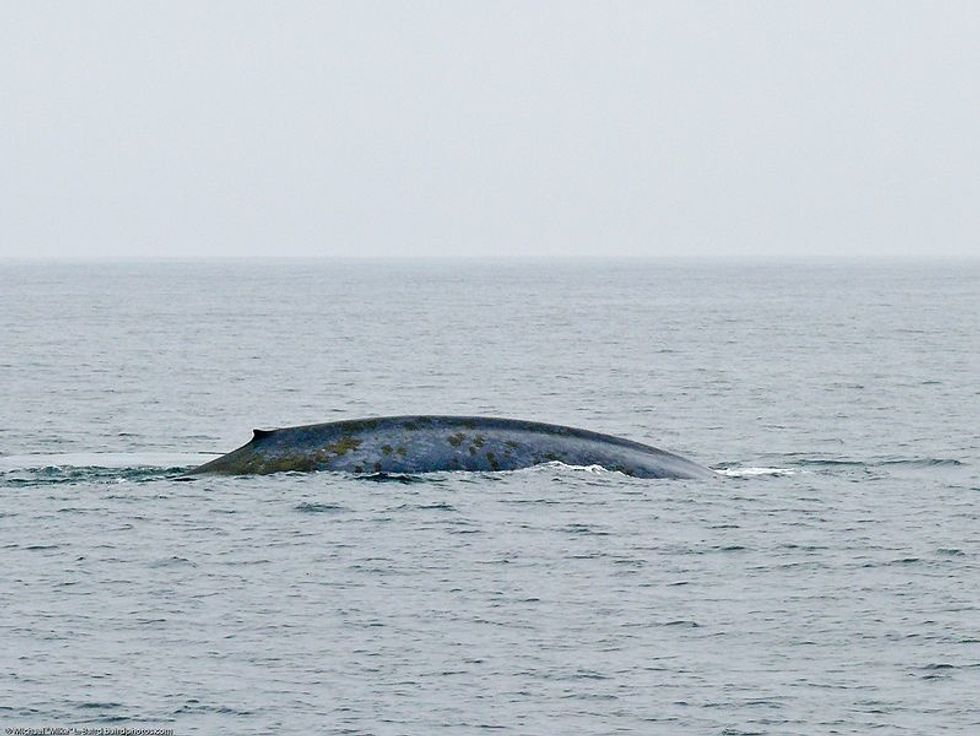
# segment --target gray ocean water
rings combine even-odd
[[[213,262],[195,263],[0,264],[0,727],[167,728],[179,734],[864,734],[980,734],[980,265],[628,262]],[[392,483],[325,474],[175,481],[181,470],[248,441],[252,428],[408,413],[487,414],[569,424],[651,443],[724,471],[717,482],[637,480],[602,470],[549,466],[501,474],[440,474]]]

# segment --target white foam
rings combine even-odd
[[[551,461],[541,466],[556,469],[579,472],[587,472],[596,475],[615,473],[619,471],[612,471],[598,464],[586,465],[577,465],[567,464],[560,461]]]
[[[797,469],[763,467],[740,467],[738,468],[732,468],[716,469],[715,472],[728,477],[737,477],[780,476],[788,476],[797,474]]]

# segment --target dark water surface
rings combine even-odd
[[[647,262],[456,262],[276,262],[0,264],[0,666],[0,727],[166,727],[178,734],[361,733],[667,734],[980,733],[980,266],[973,264],[708,265]],[[491,414],[581,426],[668,448],[725,472],[717,482],[635,480],[601,470],[550,466],[503,474],[450,474],[380,483],[327,474],[176,481],[180,470],[246,442],[251,428],[408,413]]]

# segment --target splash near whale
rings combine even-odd
[[[287,471],[338,471],[356,474],[414,474],[441,471],[508,471],[556,461],[573,466],[597,466],[641,478],[702,478],[719,477],[714,471],[672,453],[623,438],[570,427],[503,418],[434,416],[401,416],[342,421],[269,430],[256,429],[250,443],[192,470],[188,474],[265,474]]]

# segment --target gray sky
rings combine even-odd
[[[0,256],[476,255],[975,256],[980,250],[980,2],[960,2],[489,2],[72,2],[0,1]]]

